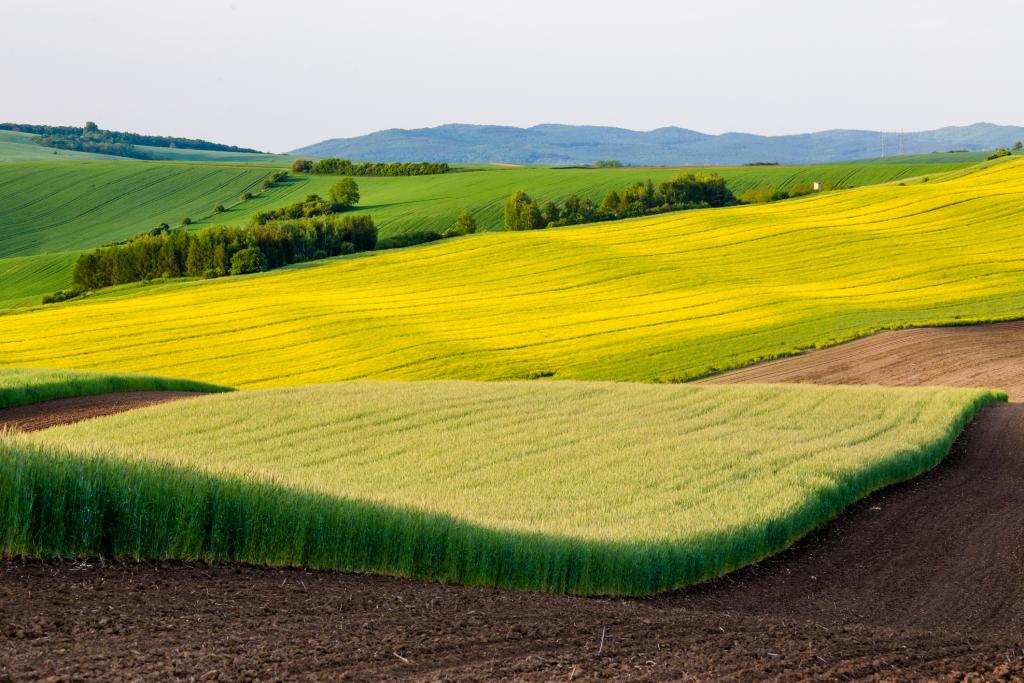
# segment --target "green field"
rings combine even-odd
[[[480,234],[407,249],[359,254],[249,276],[126,288],[34,311],[0,316],[0,364],[144,372],[184,377],[248,388],[360,379],[519,379],[532,378],[679,381],[887,328],[1019,317],[1024,309],[1024,258],[1019,249],[1024,210],[1024,159],[991,164],[950,181],[863,188],[765,205],[678,212],[646,218],[558,229]]]
[[[112,156],[67,150],[58,150],[37,145],[34,141],[35,135],[13,131],[0,130],[0,163],[42,160],[55,161],[97,159],[119,159]]]
[[[211,392],[228,391],[227,387],[221,387],[191,380],[122,373],[82,372],[41,368],[0,368],[0,408],[29,404],[54,399],[113,392],[153,390],[166,390]]]
[[[868,493],[931,468],[944,457],[957,434],[978,408],[1006,396],[980,390],[831,387],[713,387],[586,383],[353,383],[211,396],[152,407],[0,442],[0,551],[6,554],[200,559],[370,571],[471,584],[589,594],[649,594],[705,580],[776,553]]]

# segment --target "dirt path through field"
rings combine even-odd
[[[205,395],[201,392],[169,391],[135,391],[131,392],[106,393],[58,399],[0,409],[0,431],[7,429],[14,429],[22,431],[33,431],[61,424],[67,424],[95,417],[112,414],[159,403]]]
[[[926,386],[930,385],[998,388],[1007,391],[1011,401],[1024,401],[1024,320],[1014,322],[968,326],[912,329],[884,332],[840,345],[796,356],[763,363],[706,379],[703,383],[753,383],[872,384],[894,386]]]
[[[999,404],[986,409],[966,429],[947,460],[925,476],[874,495],[781,555],[706,585],[647,600],[588,599],[442,585],[376,576],[178,563],[107,564],[9,560],[0,563],[0,680],[170,680],[483,680],[487,679],[566,680],[616,679],[730,681],[767,680],[1024,680],[1024,404]],[[996,386],[1024,399],[1024,322],[1001,325],[896,332],[723,376],[715,381],[812,381]]]

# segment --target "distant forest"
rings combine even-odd
[[[54,148],[144,159],[153,158],[150,154],[134,146],[139,145],[154,147],[250,153],[259,153],[258,150],[210,142],[205,140],[162,136],[141,135],[136,133],[101,129],[93,122],[86,122],[84,127],[34,125],[30,124],[0,123],[0,130],[29,133],[41,136],[35,141],[41,145]]]

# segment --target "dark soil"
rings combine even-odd
[[[646,600],[594,599],[449,586],[377,576],[164,562],[131,564],[21,560],[0,561],[0,680],[470,680],[493,679],[558,680],[627,679],[664,680],[1024,680],[1024,406],[1010,404],[989,407],[966,430],[948,460],[926,476],[878,493],[780,556],[707,585]]]
[[[169,391],[135,391],[133,392],[107,393],[58,399],[31,404],[0,409],[0,430],[13,429],[24,431],[33,431],[61,424],[66,424],[168,401],[205,395],[201,392]]]
[[[873,384],[887,386],[949,386],[998,388],[1007,391],[1012,401],[1024,401],[1024,321],[979,325],[912,329],[884,332],[836,346],[796,356],[758,364],[704,380],[711,383],[748,383]]]

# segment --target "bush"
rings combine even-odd
[[[250,192],[244,192],[241,196],[240,198],[242,202],[248,201],[249,200],[253,198],[253,194]]]
[[[241,250],[234,254],[231,260],[230,274],[235,275],[259,272],[265,269],[266,262],[262,253],[258,247],[252,246]]]
[[[397,248],[402,248],[435,241],[443,239],[443,235],[435,231],[418,231],[392,236],[380,240],[377,244],[377,250],[383,250]]]
[[[186,216],[186,217],[182,218],[180,223],[182,226],[186,226],[191,225],[193,221],[192,220],[191,218]]]
[[[47,304],[57,303],[76,298],[85,294],[85,290],[75,286],[58,291],[50,295],[45,295],[42,299],[42,304],[46,305]]]
[[[213,206],[213,213],[216,214],[221,213],[225,211],[225,208],[223,204],[217,204]]]
[[[455,225],[447,229],[444,233],[444,237],[460,236],[475,233],[477,229],[477,225],[471,213],[467,210],[463,210],[456,219]]]
[[[1004,148],[1000,148],[987,157],[986,156],[986,160],[994,160],[1003,157],[1009,156],[1012,154],[1010,150]]]
[[[304,159],[296,159],[291,166],[291,170],[298,173],[303,172],[309,172],[312,170],[313,164],[311,161]]]

